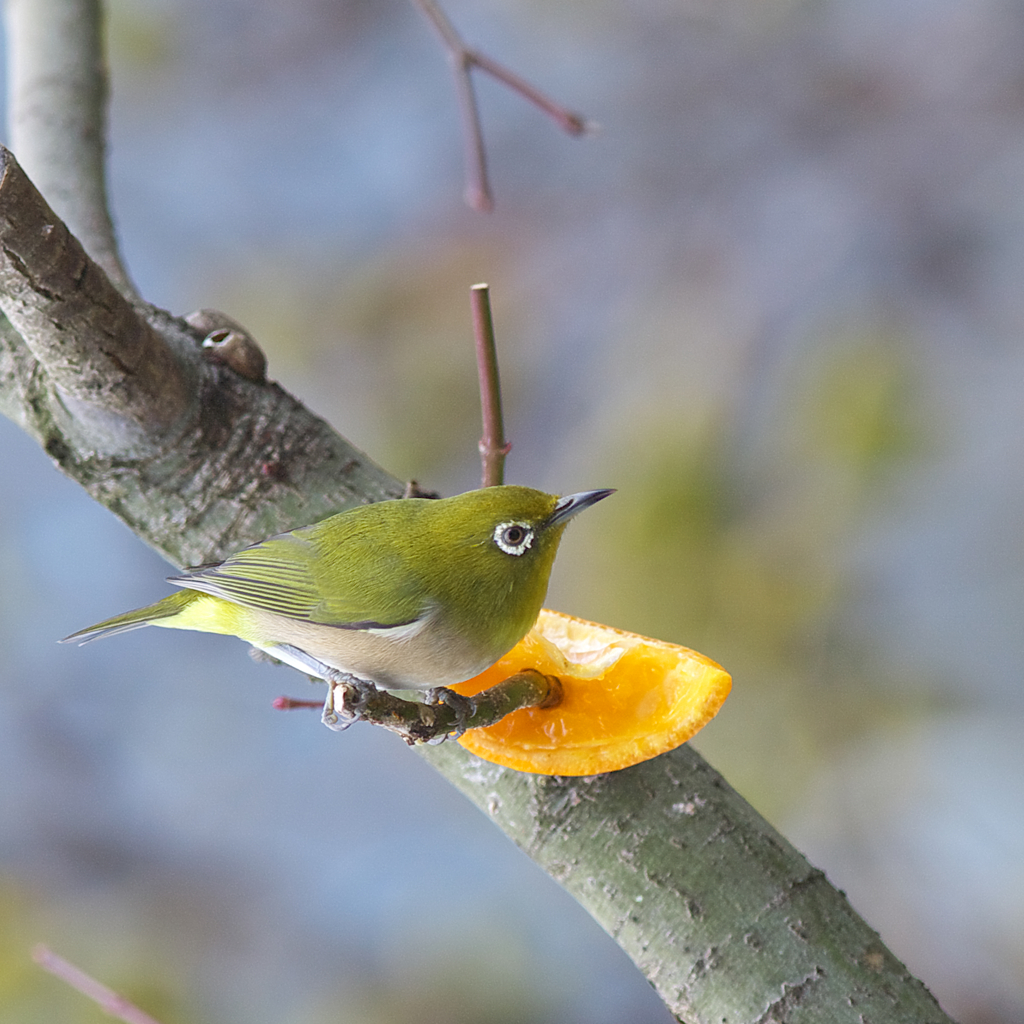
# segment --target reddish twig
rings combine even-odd
[[[90,999],[108,1015],[119,1019],[127,1024],[160,1024],[154,1019],[125,998],[107,987],[70,962],[55,954],[44,945],[36,945],[32,951],[33,960],[45,970],[66,983]]]
[[[504,435],[500,386],[493,321],[490,306],[488,284],[481,283],[471,287],[471,306],[478,371],[483,430],[479,444],[482,466],[482,487],[499,485],[503,483],[504,460],[511,448],[511,443],[505,440]]]
[[[554,120],[568,134],[579,135],[593,128],[592,122],[558,103],[507,68],[484,54],[468,47],[435,0],[413,0],[436,30],[447,52],[455,77],[465,139],[466,184],[465,199],[470,208],[486,213],[494,208],[486,164],[486,153],[476,98],[470,73],[475,66],[490,75],[535,105]]]
[[[466,181],[464,199],[470,209],[480,212],[491,212],[495,206],[491,190],[487,165],[486,150],[475,91],[470,74],[471,63],[465,51],[458,51],[452,55],[457,95],[463,124],[464,146],[464,160]]]
[[[293,698],[286,696],[279,696],[272,701],[272,706],[275,710],[312,709],[321,709],[323,706],[323,700],[312,700]]]
[[[500,81],[528,100],[552,118],[568,135],[579,135],[595,130],[597,126],[582,115],[571,111],[556,102],[510,70],[481,52],[472,51],[467,55],[471,63]]]

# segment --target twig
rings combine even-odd
[[[156,1019],[147,1014],[125,998],[104,985],[70,962],[55,954],[44,945],[36,945],[32,951],[32,959],[45,970],[66,983],[90,999],[109,1016],[115,1017],[128,1024],[160,1024]]]
[[[544,675],[534,669],[526,669],[471,697],[473,712],[460,722],[458,710],[444,703],[429,704],[401,699],[383,690],[372,689],[359,691],[343,681],[336,686],[343,691],[344,703],[358,703],[360,711],[353,721],[366,721],[398,734],[410,745],[440,741],[452,733],[462,729],[485,727],[495,723],[514,711],[526,707],[554,707],[562,700],[562,684],[556,677]],[[280,697],[273,702],[275,709],[321,708],[323,702]]]
[[[574,136],[597,130],[598,126],[580,114],[569,110],[555,101],[510,70],[479,51],[474,51],[469,54],[469,59],[478,67],[521,95],[551,117],[566,133]]]
[[[489,299],[489,288],[486,283],[472,285],[470,296],[480,391],[483,431],[479,446],[482,464],[482,487],[502,485],[505,458],[511,449],[511,443],[505,441],[504,435],[500,384],[494,331]]]
[[[432,24],[446,49],[455,77],[465,140],[466,184],[465,197],[467,204],[474,210],[488,212],[494,208],[486,164],[486,153],[475,94],[470,73],[474,66],[489,74],[548,114],[567,134],[580,135],[594,127],[587,119],[559,104],[510,70],[484,54],[469,48],[435,0],[412,0]]]

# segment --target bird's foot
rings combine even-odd
[[[362,719],[364,711],[371,698],[379,692],[373,683],[347,673],[332,673],[330,678],[326,679],[328,690],[324,703],[322,717],[323,724],[334,731],[344,731],[354,723]],[[341,692],[341,701],[336,696],[339,688]]]
[[[434,687],[427,691],[426,698],[426,703],[433,706],[444,705],[453,711],[456,716],[454,734],[456,739],[465,733],[467,727],[466,723],[477,713],[477,703],[473,698],[461,695],[447,687]]]

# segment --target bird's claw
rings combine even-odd
[[[328,688],[321,719],[323,724],[334,731],[344,731],[363,718],[365,709],[370,700],[378,691],[373,683],[348,674],[342,674],[327,680]],[[341,688],[341,702],[336,701],[336,691]]]
[[[453,734],[456,739],[465,733],[467,727],[466,723],[477,713],[477,702],[472,698],[459,694],[447,687],[434,687],[427,691],[426,698],[426,703],[433,706],[444,705],[455,713],[455,726]]]

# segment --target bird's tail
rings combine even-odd
[[[143,627],[163,619],[177,615],[194,600],[202,595],[195,591],[183,590],[172,594],[157,603],[119,615],[76,632],[64,638],[60,642],[77,641],[82,644],[101,638]]]

